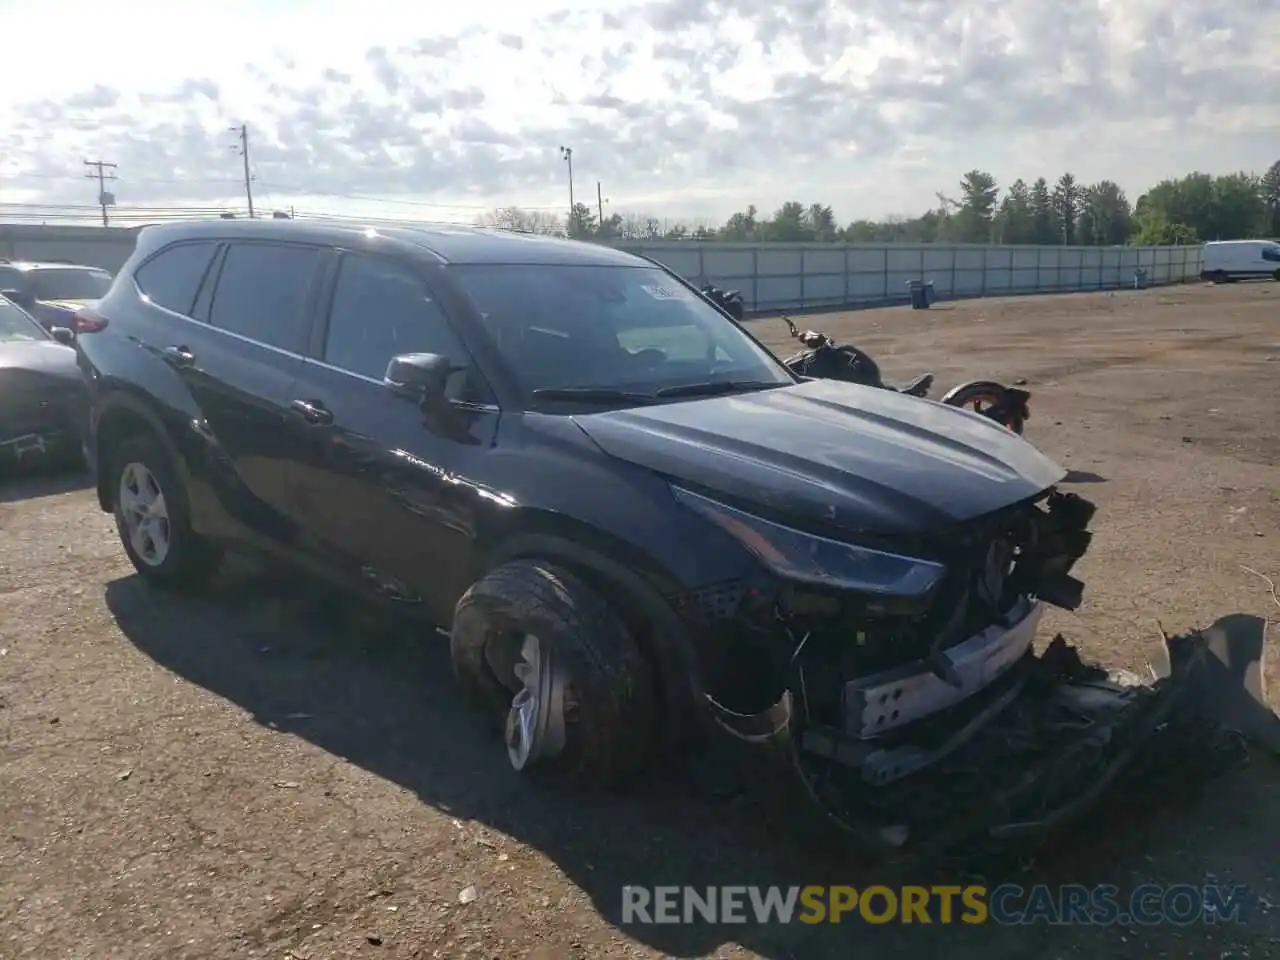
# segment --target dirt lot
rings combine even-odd
[[[1014,879],[1019,883],[1244,883],[1260,898],[1244,926],[1082,927],[620,927],[621,884],[791,884],[824,879],[759,825],[751,803],[716,800],[668,777],[626,800],[579,796],[519,783],[494,745],[460,717],[441,642],[344,629],[282,584],[233,577],[207,599],[183,602],[139,587],[105,516],[75,481],[27,480],[0,489],[0,958],[63,958],[604,957],[715,956],[789,958],[933,956],[945,948],[960,958],[1280,957],[1280,879],[1275,875],[1280,826],[1266,814],[1280,784],[1277,765],[1261,758],[1196,799],[1102,825]],[[808,323],[863,345],[898,379],[932,368],[940,389],[970,377],[1025,378],[1034,394],[1028,436],[1071,469],[1079,490],[1100,504],[1094,548],[1082,567],[1091,592],[1079,616],[1055,615],[1051,625],[1108,662],[1140,669],[1160,635],[1236,611],[1280,615],[1265,583],[1241,565],[1280,580],[1280,284],[983,301],[812,317]],[[786,348],[780,320],[753,325],[772,346]],[[878,883],[874,870],[848,870],[837,882]]]

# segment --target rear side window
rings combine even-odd
[[[295,352],[302,352],[306,338],[308,296],[321,252],[316,248],[255,243],[242,243],[230,245],[223,262],[210,311],[210,322],[213,326],[251,339],[260,343]]]
[[[85,268],[81,267],[63,268],[42,267],[31,272],[29,288],[32,295],[41,300],[69,299],[74,300],[93,300],[105,296],[112,284],[112,275],[107,271],[96,268]]]
[[[135,272],[134,281],[143,294],[154,304],[177,313],[190,316],[197,293],[216,249],[216,244],[211,242],[182,243],[168,248],[145,263]]]
[[[23,289],[23,279],[22,272],[10,267],[0,267],[0,289],[10,289],[19,290]]]

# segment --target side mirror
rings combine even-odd
[[[455,371],[448,358],[441,355],[428,353],[414,353],[394,356],[388,364],[384,377],[384,382],[388,388],[398,395],[424,404],[444,401],[449,375]]]
[[[25,309],[29,309],[35,305],[35,298],[26,292],[15,289],[5,289],[0,292],[6,298]]]
[[[60,343],[66,345],[71,345],[75,339],[74,331],[67,327],[53,326],[50,331],[55,340]]]

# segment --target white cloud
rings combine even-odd
[[[1073,171],[1080,180],[1115,179],[1135,196],[1157,179],[1194,170],[1262,169],[1280,157],[1280,7],[1272,0],[1190,4],[1177,0],[772,0],[650,0],[476,0],[460,5],[384,0],[227,0],[195,12],[173,4],[133,0],[107,17],[87,2],[47,0],[41,4],[0,3],[8,50],[0,65],[0,201],[92,203],[81,160],[100,158],[118,163],[117,200],[131,205],[238,203],[239,162],[228,127],[247,122],[259,205],[389,217],[427,212],[460,220],[501,202],[557,209],[566,203],[566,169],[556,148],[571,145],[578,197],[591,200],[600,179],[613,208],[719,219],[751,202],[767,212],[786,199],[831,202],[842,219],[919,211],[973,166],[992,171],[1001,183]]]

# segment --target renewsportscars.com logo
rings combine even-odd
[[[719,887],[627,886],[622,889],[622,924],[814,924],[847,922],[920,924],[1081,925],[1182,925],[1242,922],[1249,895],[1244,886],[1140,885],[1125,896],[1116,885],[1023,886],[1007,884],[991,888],[979,885],[889,886],[723,886]]]

